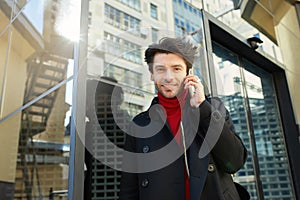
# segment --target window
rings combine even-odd
[[[188,6],[186,2],[184,2],[184,8],[187,9],[188,9]]]
[[[287,155],[284,146],[284,141],[281,123],[279,118],[280,114],[277,108],[276,94],[272,75],[258,66],[245,59],[216,43],[213,43],[214,62],[217,67],[222,63],[222,67],[217,68],[217,72],[220,78],[217,85],[218,94],[223,100],[225,106],[228,106],[232,116],[240,120],[234,120],[235,125],[242,128],[237,132],[243,140],[248,149],[248,157],[246,164],[239,172],[238,178],[243,177],[244,178],[257,176],[252,170],[256,164],[250,160],[257,159],[259,167],[262,187],[264,191],[256,191],[265,195],[265,199],[274,199],[274,196],[278,197],[281,191],[287,191],[286,198],[294,199],[292,188],[292,184],[289,176],[290,172],[286,161]],[[256,154],[252,154],[252,148],[249,142],[252,140],[249,136],[248,127],[252,127],[253,137],[255,136]],[[252,188],[257,182],[250,180],[243,183],[254,199],[257,195],[251,192]],[[245,110],[244,101],[246,94],[249,102],[249,108]],[[247,112],[251,113],[252,122],[248,121],[246,116]],[[274,134],[269,129],[271,123],[275,124],[273,125]],[[279,177],[271,182],[269,179]],[[273,119],[276,123],[270,121],[269,119]],[[227,86],[223,88],[218,88],[222,86]],[[245,89],[248,93],[244,93]]]
[[[150,9],[151,17],[155,19],[158,19],[157,8],[157,6],[151,3],[150,5]]]
[[[115,65],[106,63],[105,66],[104,72],[104,76],[108,76],[116,79],[121,83],[129,85],[135,87],[140,87],[138,86],[142,85],[142,74],[138,73],[134,71],[123,68]]]
[[[141,9],[140,2],[140,0],[117,0],[120,2],[128,6],[129,7],[130,7],[138,11],[142,10]]]
[[[139,35],[140,31],[140,20],[119,10],[107,4],[105,4],[105,22],[110,24],[120,29],[128,31],[132,33],[132,34]]]
[[[119,56],[123,58],[132,62],[140,64],[142,63],[141,56],[141,48],[140,46],[123,39],[116,36],[107,32],[104,33],[106,43],[105,44],[105,50],[106,52],[116,56]]]
[[[154,28],[152,28],[152,42],[156,42],[158,39],[158,30]]]

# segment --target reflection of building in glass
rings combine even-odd
[[[147,66],[143,65],[144,48],[164,35],[170,36],[174,35],[174,30],[170,15],[168,14],[167,9],[171,7],[172,1],[167,0],[143,1],[138,0],[122,1],[101,1],[91,0],[89,8],[89,41],[88,46],[89,56],[87,60],[87,68],[88,78],[95,82],[101,81],[99,77],[105,76],[116,80],[118,86],[122,87],[124,94],[122,103],[119,109],[126,109],[126,112],[132,117],[148,107],[154,93],[154,87],[151,81]],[[113,169],[100,163],[98,157],[109,159],[116,155],[108,147],[103,139],[103,135],[99,135],[100,127],[115,144],[122,146],[124,142],[123,133],[116,125],[113,125],[114,119],[110,110],[110,102],[105,101],[111,98],[109,94],[103,91],[101,95],[97,96],[95,104],[98,106],[96,110],[98,119],[96,125],[92,126],[90,122],[87,125],[86,135],[93,133],[91,146],[95,147],[90,160],[85,162],[88,164],[87,178],[85,184],[85,198],[90,199],[117,199],[118,190],[120,178],[119,173]],[[91,96],[87,94],[87,102]],[[103,10],[103,14],[98,12]],[[98,120],[100,124],[99,128]]]
[[[56,1],[50,1],[46,3],[42,1],[0,1],[0,25],[1,29],[0,40],[0,51],[3,56],[0,59],[0,76],[4,78],[0,96],[1,102],[1,121],[0,125],[1,133],[0,139],[6,141],[2,144],[1,155],[0,186],[0,199],[41,199],[49,196],[49,191],[68,190],[69,139],[65,135],[64,122],[69,105],[65,102],[66,90],[65,85],[60,83],[66,80],[69,63],[68,59],[72,58],[72,44],[58,33],[54,26],[60,22],[56,16],[58,17],[61,4]],[[4,153],[8,158],[3,157]]]
[[[166,12],[166,8],[173,2],[166,0],[162,1],[145,1],[90,1],[89,30],[89,44],[88,42],[89,55],[87,69],[89,77],[97,79],[101,76],[108,76],[116,79],[124,91],[124,105],[127,105],[131,116],[133,116],[143,110],[150,102],[148,97],[154,95],[154,88],[149,78],[148,68],[143,63],[143,52],[145,47],[149,45],[152,41],[156,40],[166,34],[171,36],[173,31],[173,27],[169,27],[169,17]],[[99,10],[104,11],[100,16]]]
[[[142,64],[142,57],[141,46],[129,41],[125,39],[123,39],[112,34],[105,32],[104,34],[104,38],[105,44],[104,42],[105,48],[107,53],[109,53],[113,55],[124,59],[138,64]]]
[[[175,26],[175,31],[177,36],[180,36],[197,30],[202,29],[202,12],[199,8],[200,5],[197,7],[183,0],[174,0],[173,3],[174,20]]]
[[[87,169],[85,179],[84,200],[99,199],[118,199],[119,185],[121,172],[116,170],[116,168],[120,169],[122,162],[121,149],[118,150],[113,147],[115,145],[123,149],[125,138],[125,133],[130,117],[126,111],[122,110],[120,106],[123,100],[123,92],[120,86],[113,86],[117,82],[111,78],[101,78],[101,81],[93,80],[89,80],[87,83],[87,96],[89,97],[87,100],[87,115],[88,121],[86,127],[86,137],[85,144],[86,148],[85,161]]]
[[[49,193],[49,189],[53,188],[62,190],[67,188],[67,178],[63,181],[56,181],[53,176],[64,177],[64,169],[68,164],[68,157],[65,157],[64,152],[68,151],[68,145],[64,145],[64,123],[65,113],[69,108],[64,102],[64,96],[65,88],[60,89],[52,92],[29,107],[23,110],[22,114],[20,135],[15,186],[15,198],[35,198]],[[34,55],[28,61],[27,70],[28,68],[28,74],[25,94],[24,95],[24,103],[34,99],[38,99],[41,94],[56,85],[66,77],[66,72],[68,61],[64,58],[47,54],[43,55]],[[64,108],[64,112],[60,111]]]
[[[257,187],[256,182],[258,179],[255,173],[255,167],[259,167],[259,174],[261,185],[261,191],[266,199],[273,199],[278,197],[282,198],[293,199],[293,188],[292,188],[286,150],[284,144],[283,134],[277,105],[275,92],[273,86],[272,77],[267,73],[248,61],[241,59],[234,53],[215,43],[213,44],[215,65],[219,76],[218,86],[221,86],[218,93],[223,99],[230,113],[237,132],[248,149],[248,159],[244,166],[235,176],[236,181],[240,182],[247,187],[248,191],[251,193],[252,199],[257,199]],[[283,185],[282,183],[283,178],[285,180]],[[248,120],[247,116],[252,116]],[[276,190],[273,189],[276,184]],[[253,149],[257,150],[253,153]],[[243,70],[240,69],[243,65]]]
[[[289,179],[288,163],[283,139],[275,101],[273,96],[265,96],[265,99],[260,99],[250,98],[249,100],[251,107],[251,114],[254,127],[254,130],[256,145],[260,168],[260,174],[263,186],[263,190],[265,199],[292,199],[293,197],[291,183]],[[245,144],[249,152],[247,162],[244,166],[235,176],[236,181],[241,182],[251,194],[252,198],[256,200],[256,192],[253,168],[252,163],[251,153],[250,151],[251,147],[249,139],[247,124],[244,106],[244,99],[238,92],[235,95],[227,96],[222,97],[222,98],[230,112],[237,131],[237,132]]]
[[[201,78],[203,83],[208,83],[208,78],[203,76],[207,74],[206,51],[204,36],[203,20],[202,11],[199,9],[202,7],[201,2],[197,2],[189,3],[183,0],[173,0],[173,13],[174,17],[173,21],[174,25],[174,29],[177,37],[188,35],[187,37],[194,45],[198,47],[198,53],[194,61],[192,71],[193,69],[193,73]],[[207,86],[208,85],[204,85],[206,94],[209,95],[209,92]]]

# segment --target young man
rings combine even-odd
[[[206,99],[201,81],[196,75],[187,74],[192,66],[197,49],[190,43],[181,38],[163,38],[159,43],[150,45],[145,53],[145,59],[151,73],[151,79],[154,83],[158,93],[148,110],[138,115],[134,119],[126,139],[125,150],[140,155],[133,158],[125,155],[123,161],[124,169],[121,180],[120,200],[198,200],[202,199],[213,200],[223,199],[234,200],[243,199],[239,194],[231,176],[243,166],[247,156],[247,152],[240,138],[236,135],[234,127],[228,112],[219,99]],[[128,170],[128,164],[135,170]],[[194,88],[189,93],[190,88]]]

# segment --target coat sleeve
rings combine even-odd
[[[211,152],[217,165],[227,173],[234,173],[240,169],[244,164],[246,160],[247,156],[247,151],[239,136],[236,134],[234,126],[228,111],[222,102],[219,98],[214,98],[210,100],[206,100],[199,106],[200,112],[200,122],[199,127],[204,131],[201,131],[202,137],[205,138],[204,143],[211,145]],[[213,142],[205,140],[211,140],[217,140]],[[213,138],[209,135],[206,134],[213,134]]]
[[[122,171],[121,176],[120,187],[119,200],[138,200],[139,198],[139,192],[138,188],[139,184],[138,183],[138,178],[137,173],[131,173]],[[136,138],[132,137],[134,136],[126,135],[124,150],[132,152],[136,152]],[[123,157],[123,164],[121,165],[125,165],[127,161],[128,162],[129,162],[126,157]]]

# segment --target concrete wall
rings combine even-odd
[[[294,6],[289,4],[284,1],[283,6],[286,7],[288,6],[288,10],[283,17],[280,9],[274,12],[274,20],[277,22],[275,28],[279,47],[280,47],[283,58],[283,61],[286,68],[286,73],[287,77],[293,105],[296,118],[296,123],[300,125],[300,79],[299,81],[300,73],[300,53],[299,55],[300,49],[300,32],[299,23],[297,20],[297,14]]]

